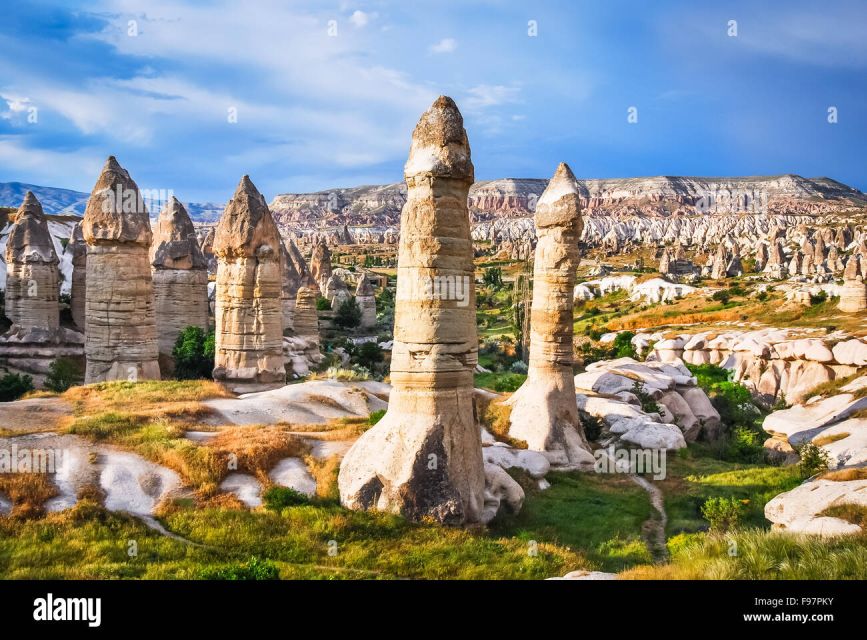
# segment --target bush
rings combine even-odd
[[[211,567],[200,569],[199,578],[206,580],[279,580],[279,572],[277,568],[271,561],[253,556],[247,563],[234,563],[221,567],[215,568]]]
[[[754,430],[747,427],[739,426],[734,429],[729,443],[727,459],[733,461],[749,463],[759,463],[764,461],[765,453],[759,433]]]
[[[214,366],[215,336],[213,331],[207,333],[199,326],[188,326],[179,334],[172,352],[175,366],[174,377],[178,380],[208,378],[212,377]]]
[[[385,415],[386,411],[385,409],[379,409],[381,410],[376,410],[371,413],[368,419],[368,424],[371,426],[376,425],[382,418]]]
[[[584,411],[579,410],[579,415],[585,436],[590,441],[594,441],[598,439],[602,432],[603,420]]]
[[[744,515],[744,506],[741,502],[734,498],[711,497],[707,499],[703,504],[701,508],[701,514],[703,518],[709,522],[711,531],[722,533],[730,531],[738,527]]]
[[[46,389],[59,393],[65,392],[72,386],[80,384],[83,380],[83,376],[79,364],[74,360],[67,358],[58,358],[51,363],[44,385]]]
[[[798,463],[800,473],[803,478],[808,478],[816,474],[827,470],[829,466],[829,455],[825,449],[812,443],[807,443],[796,448],[801,460]]]
[[[732,372],[716,365],[708,364],[687,366],[691,373],[696,377],[698,384],[708,395],[714,407],[720,415],[721,422],[731,431],[737,425],[749,427],[754,423],[760,412],[753,402],[751,393],[745,386],[731,380]]]
[[[729,292],[724,290],[717,291],[711,296],[712,300],[718,301],[725,305],[731,300],[731,296]]]
[[[383,361],[383,351],[375,341],[362,343],[356,350],[355,358],[358,364],[368,370],[372,371],[377,364]]]
[[[262,497],[265,507],[270,510],[275,511],[279,511],[286,507],[302,505],[310,503],[308,497],[296,490],[289,487],[279,486],[274,486],[265,491]]]
[[[810,294],[810,305],[817,305],[823,303],[827,301],[828,297],[827,293],[825,291],[821,291],[816,294]]]
[[[338,326],[344,329],[348,329],[358,327],[361,321],[361,310],[352,297],[349,297],[342,302],[338,308],[333,322]]]
[[[498,392],[514,392],[522,385],[526,378],[525,375],[514,373],[510,373],[501,376],[496,379],[493,384],[493,389]]]
[[[317,311],[331,311],[331,304],[329,300],[325,297],[319,296],[316,301],[316,307]]]
[[[33,380],[31,376],[14,373],[8,373],[0,379],[0,402],[6,402],[16,400],[25,394],[34,390]]]
[[[520,360],[513,362],[509,369],[512,373],[516,373],[526,375],[528,371],[528,364]]]
[[[646,413],[660,413],[661,410],[659,406],[650,394],[646,390],[642,382],[636,380],[634,383],[631,392],[639,399],[642,410]]]
[[[627,357],[637,359],[638,355],[632,343],[632,340],[635,336],[634,332],[628,331],[622,331],[617,334],[613,343],[614,357],[619,358]]]

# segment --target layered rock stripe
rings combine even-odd
[[[156,317],[160,355],[171,356],[176,340],[181,331],[191,325],[207,330],[209,325],[207,261],[199,245],[194,226],[184,206],[173,195],[160,212],[151,249],[151,263],[153,270]]]
[[[507,402],[512,406],[509,436],[527,443],[528,448],[546,453],[553,464],[564,466],[592,465],[594,461],[578,417],[573,376],[573,295],[579,258],[578,243],[582,230],[579,191],[574,175],[567,165],[561,163],[537,204],[535,223],[538,241],[535,252],[528,377],[522,386]]]
[[[280,253],[281,238],[265,201],[248,176],[244,176],[220,218],[215,234],[213,252],[217,258],[215,362],[214,379],[224,382],[273,385],[285,383],[285,370],[282,349],[283,322],[281,300],[282,279]]]
[[[160,379],[152,274],[148,255],[152,239],[148,212],[136,184],[114,157],[110,157],[103,168],[87,204],[82,224],[82,233],[87,246],[87,280],[85,318],[86,383],[116,380]]]
[[[43,328],[54,329],[59,326],[59,284],[58,259],[42,207],[33,193],[28,191],[16,214],[15,219],[7,240],[5,257],[6,263],[6,314],[17,328]]]
[[[342,461],[338,482],[342,504],[353,509],[376,509],[400,514],[414,521],[430,517],[442,523],[457,524],[486,520],[485,497],[485,475],[479,430],[473,417],[473,372],[477,359],[473,254],[466,194],[475,177],[462,116],[451,98],[441,97],[422,116],[414,132],[405,172],[408,197],[401,216],[394,340],[391,367],[392,390],[387,414],[354,444]],[[427,284],[444,281],[467,287],[462,300],[425,294]]]

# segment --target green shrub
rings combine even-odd
[[[279,486],[273,486],[264,492],[262,497],[265,507],[270,510],[279,511],[286,507],[303,505],[309,503],[308,497],[302,493],[289,487]]]
[[[714,293],[711,297],[713,300],[721,302],[724,305],[728,303],[731,299],[731,295],[728,291],[724,290],[719,290]]]
[[[376,410],[371,413],[368,419],[368,424],[372,426],[378,423],[386,413],[386,409],[379,409],[381,410]]]
[[[801,460],[798,463],[800,473],[803,478],[807,478],[819,473],[827,470],[829,466],[829,455],[825,449],[812,443],[806,443],[796,448]]]
[[[319,296],[316,301],[316,307],[317,311],[331,311],[331,304],[329,300],[323,296]]]
[[[810,294],[810,304],[814,306],[823,303],[827,301],[828,297],[827,293],[824,291],[820,291],[816,294]]]
[[[711,531],[723,533],[737,528],[744,515],[744,506],[741,502],[734,498],[711,497],[707,499],[703,504],[701,508],[702,517],[709,522]]]
[[[632,343],[632,340],[635,336],[634,332],[628,331],[622,331],[617,334],[613,343],[614,357],[618,358],[627,357],[637,359],[638,355]]]
[[[279,572],[277,568],[271,561],[253,556],[245,563],[234,563],[220,567],[209,567],[201,569],[198,578],[206,580],[279,580]]]
[[[728,447],[729,450],[726,459],[733,461],[749,463],[759,463],[764,461],[765,453],[763,443],[758,432],[747,427],[741,426],[737,426],[732,432]]]
[[[501,392],[514,392],[522,385],[526,378],[526,375],[514,373],[510,373],[498,377],[493,384],[494,391]]]
[[[78,363],[71,359],[62,357],[53,361],[49,368],[49,372],[45,379],[44,386],[48,390],[60,393],[64,392],[72,386],[81,384],[83,377],[81,369]]]
[[[644,384],[636,380],[634,383],[631,391],[640,401],[642,410],[646,413],[660,413],[661,410],[658,404],[646,390]]]
[[[214,351],[215,337],[213,331],[207,333],[199,326],[188,326],[179,334],[172,352],[175,366],[174,377],[179,380],[206,378],[211,378],[214,367]]]
[[[375,365],[383,361],[383,351],[375,341],[362,343],[356,350],[355,359],[359,365],[373,372]]]
[[[698,384],[708,395],[714,407],[720,415],[721,422],[729,431],[733,431],[736,425],[750,427],[761,414],[753,401],[752,396],[749,390],[741,384],[731,380],[732,372],[716,365],[708,364],[687,366],[691,373],[696,377]]]
[[[597,440],[601,435],[603,423],[601,419],[586,412],[579,410],[580,421],[585,435],[588,440],[593,441]]]
[[[348,329],[358,327],[361,321],[361,310],[353,298],[349,297],[340,304],[336,312],[334,323],[338,326],[344,329]]]
[[[0,379],[0,402],[6,402],[16,400],[25,394],[34,390],[33,380],[31,376],[14,373],[8,373]]]

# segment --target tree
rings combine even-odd
[[[58,358],[52,362],[49,368],[49,372],[45,380],[44,385],[46,389],[59,393],[65,392],[72,386],[80,384],[83,378],[80,366],[74,360],[67,358]]]
[[[495,289],[499,289],[503,286],[502,269],[498,267],[492,267],[484,270],[483,277],[483,284],[491,287]]]
[[[17,400],[26,393],[35,390],[31,376],[14,373],[8,373],[0,379],[0,402],[5,402]]]
[[[215,336],[213,331],[207,333],[199,326],[188,326],[179,334],[172,352],[175,363],[174,377],[180,380],[187,379],[208,378],[212,376],[214,365]]]
[[[357,351],[357,363],[372,372],[375,365],[379,363],[383,360],[383,351],[375,341],[362,343]]]
[[[348,297],[338,307],[334,320],[336,325],[344,329],[354,328],[360,325],[361,319],[361,310],[352,297]]]

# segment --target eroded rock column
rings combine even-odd
[[[466,196],[475,175],[462,117],[451,98],[441,97],[422,116],[414,132],[405,174],[409,195],[401,213],[394,339],[391,367],[392,388],[388,410],[379,423],[360,437],[342,461],[339,477],[340,501],[351,509],[376,509],[400,514],[414,521],[430,517],[442,523],[459,524],[487,519],[484,502],[485,478],[479,430],[473,415],[473,372],[477,359],[473,254]]]
[[[544,452],[552,464],[567,467],[576,467],[595,463],[578,417],[573,374],[573,295],[579,258],[578,245],[583,226],[581,216],[578,184],[568,165],[561,163],[538,202],[535,214],[536,244],[530,330],[530,354],[527,380],[507,402],[512,408],[509,436],[526,442],[529,449]]]
[[[7,270],[5,302],[6,314],[16,328],[25,329],[39,328],[52,329],[59,327],[59,286],[58,259],[42,207],[35,195],[28,191],[15,217],[15,221],[8,235],[5,257]]]
[[[214,378],[242,390],[280,386],[286,381],[282,346],[282,331],[280,235],[265,201],[248,176],[244,176],[220,218],[215,234],[213,250],[217,260],[215,363]]]
[[[85,320],[86,383],[117,380],[133,381],[160,378],[154,304],[154,295],[149,256],[152,235],[147,209],[135,183],[114,157],[109,157],[88,201],[82,225],[82,233],[87,246],[87,278]]]
[[[71,260],[73,268],[71,282],[71,313],[73,321],[78,328],[83,331],[85,327],[86,285],[87,275],[86,271],[87,259],[87,245],[84,240],[81,223],[77,223],[73,229],[67,250],[71,251]]]
[[[355,292],[356,302],[361,311],[361,316],[360,327],[363,329],[369,329],[375,327],[377,323],[376,312],[376,302],[373,289],[365,274],[361,274]]]
[[[185,208],[173,195],[160,212],[151,250],[155,298],[155,309],[160,356],[170,357],[176,340],[181,331],[189,326],[196,326],[208,331],[207,261],[199,245],[193,224]]]

